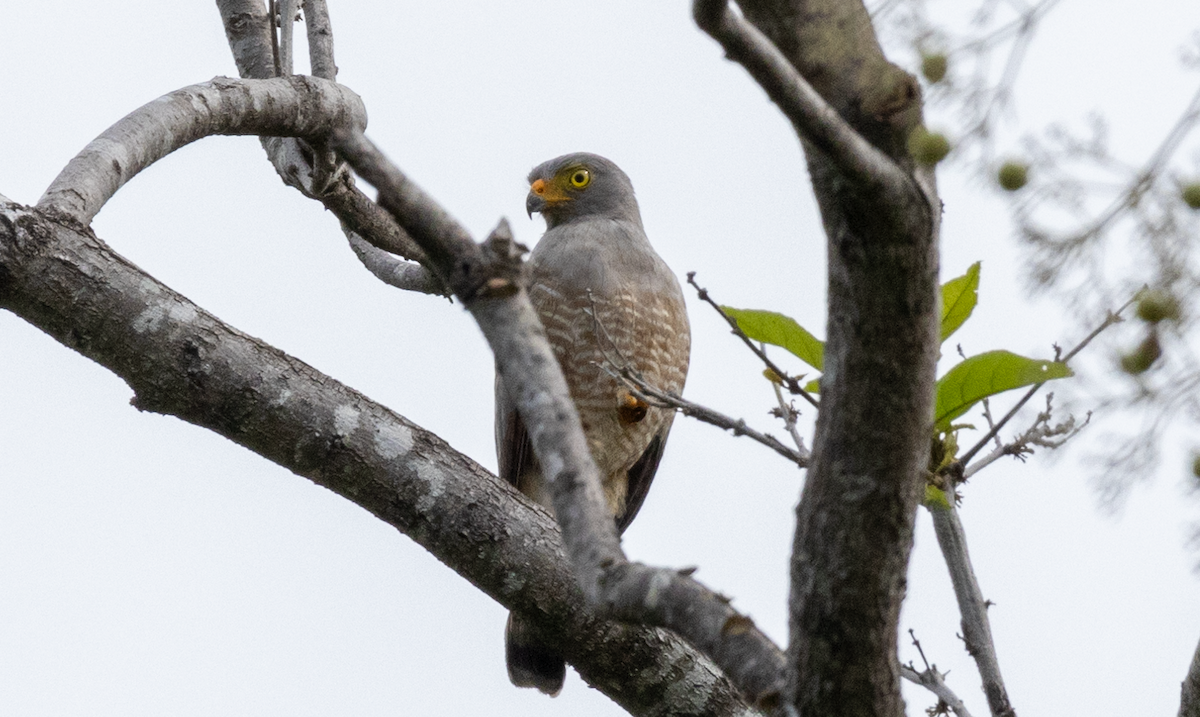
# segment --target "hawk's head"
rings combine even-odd
[[[628,177],[616,164],[601,156],[588,153],[574,153],[549,160],[534,168],[528,176],[530,188],[526,203],[527,213],[540,212],[546,220],[548,229],[580,217],[602,216],[617,219],[632,219],[640,222],[639,212],[632,185]]]

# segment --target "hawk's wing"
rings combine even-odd
[[[495,397],[496,413],[495,428],[499,478],[520,489],[519,481],[521,476],[536,465],[536,460],[528,434],[523,422],[508,397],[506,389],[497,373],[495,384]]]
[[[644,501],[662,456],[674,416],[673,414],[652,439],[648,447],[627,473],[627,491],[624,511],[616,518],[618,533],[623,533],[636,516]]]
[[[520,489],[519,479],[524,473],[536,467],[536,459],[528,433],[518,413],[508,400],[504,387],[497,376],[496,385],[496,440],[499,478]],[[619,534],[623,533],[637,515],[646,497],[662,456],[674,416],[672,415],[652,440],[637,462],[629,470],[625,506],[623,512],[615,518]]]

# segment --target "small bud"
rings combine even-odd
[[[938,83],[945,77],[948,67],[948,57],[943,53],[937,52],[922,55],[921,71],[925,78],[931,83]]]
[[[1028,165],[1020,162],[1010,161],[1003,164],[998,172],[997,179],[1001,187],[1007,191],[1016,191],[1024,187],[1028,181]]]
[[[1191,182],[1183,187],[1181,193],[1182,198],[1187,205],[1192,209],[1200,209],[1200,182]]]
[[[762,373],[765,378],[772,383],[778,385],[782,384],[782,379],[773,369],[769,368],[764,369]]]
[[[929,131],[923,126],[915,129],[910,135],[908,142],[909,152],[918,163],[928,166],[935,165],[945,158],[951,148],[949,141],[944,134]]]
[[[1144,292],[1139,299],[1137,306],[1137,316],[1148,323],[1155,324],[1165,320],[1177,320],[1179,316],[1179,304],[1177,298],[1164,291],[1156,289]]]
[[[1137,349],[1121,358],[1121,366],[1123,370],[1132,375],[1139,375],[1148,370],[1161,355],[1161,348],[1156,334],[1152,332],[1139,345]]]
[[[1193,457],[1192,466],[1192,472],[1194,477],[1200,478],[1200,454],[1198,454]]]

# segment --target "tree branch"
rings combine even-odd
[[[926,657],[919,641],[915,636],[914,631],[910,629],[909,634],[913,643],[921,657],[926,669],[918,672],[911,663],[901,666],[901,676],[910,681],[923,686],[938,697],[939,701],[955,713],[959,717],[971,717],[970,713],[962,701],[944,681],[945,674],[938,671],[935,665],[930,665]],[[944,713],[927,710],[930,715]]]
[[[787,705],[798,714],[831,717],[901,717],[904,713],[896,648],[899,618],[918,502],[928,461],[938,333],[937,240],[941,209],[931,168],[917,165],[907,149],[908,136],[921,122],[920,90],[915,78],[886,60],[860,0],[739,0],[744,16],[762,35],[751,33],[723,0],[696,0],[693,10],[699,24],[718,39],[732,58],[743,63],[790,119],[801,139],[827,239],[828,314],[825,367],[810,466],[799,505],[791,562]]]
[[[525,423],[551,493],[556,514],[575,573],[588,603],[624,620],[662,626],[680,634],[716,662],[753,703],[768,703],[778,698],[783,684],[784,655],[747,618],[735,612],[725,601],[684,574],[629,562],[623,553],[614,524],[604,502],[598,474],[563,377],[524,288],[523,268],[519,259],[525,249],[514,244],[503,219],[483,246],[476,245],[464,228],[360,134],[336,134],[333,145],[362,178],[378,188],[380,205],[387,209],[424,250],[436,272],[474,316],[495,354],[497,369]]]
[[[695,272],[687,272],[687,282],[696,289],[698,298],[707,303],[730,325],[732,333],[742,341],[787,388],[791,394],[803,396],[814,408],[819,408],[819,404],[809,392],[805,390],[796,377],[791,376],[773,362],[767,355],[763,347],[755,345],[741,329],[736,320],[728,315],[721,306],[712,299],[707,289],[699,286],[695,279]]]
[[[87,226],[120,187],[154,162],[192,142],[210,135],[250,135],[323,137],[339,126],[366,127],[366,111],[359,96],[339,84],[304,76],[265,80],[240,80],[221,78],[177,90],[137,109],[105,131],[73,158],[48,188],[37,204],[39,210],[60,212]]]
[[[1008,443],[1001,443],[997,437],[997,447],[985,456],[971,463],[970,467],[963,472],[961,481],[965,482],[981,470],[1004,456],[1013,456],[1023,461],[1025,456],[1034,452],[1033,445],[1052,449],[1059,447],[1076,435],[1090,422],[1091,412],[1087,414],[1082,424],[1076,425],[1074,416],[1069,415],[1065,421],[1051,425],[1053,393],[1047,395],[1046,409],[1038,414],[1028,429]]]
[[[973,717],[961,700],[944,681],[945,674],[939,672],[933,668],[928,668],[924,671],[918,671],[910,665],[901,665],[900,672],[902,677],[929,690],[934,695],[959,717]]]
[[[1187,674],[1181,686],[1181,703],[1177,717],[1200,717],[1200,644],[1198,644],[1194,654]]]
[[[944,505],[930,508],[936,535],[950,574],[962,620],[963,638],[968,652],[976,662],[982,679],[984,692],[993,717],[1015,717],[1001,674],[987,613],[989,603],[983,597],[968,554],[965,533],[952,497]]]
[[[991,428],[979,441],[958,458],[956,462],[966,475],[965,467],[969,466],[971,461],[999,432],[1040,389],[1045,383],[1037,383],[1031,387],[1013,407],[998,421]],[[1102,322],[1063,356],[1056,356],[1056,360],[1066,363],[1089,345],[1093,340],[1110,327],[1123,321],[1121,314],[1126,310],[1139,298],[1137,294],[1114,312],[1110,312]],[[979,469],[971,470],[972,474]]]
[[[424,254],[390,215],[356,188],[351,177],[339,169],[318,141],[311,149],[293,138],[265,137],[262,141],[268,157],[284,182],[321,203],[338,217],[348,238],[353,242],[352,234],[378,248],[421,264],[425,263]],[[260,0],[216,0],[240,76],[250,79],[263,79],[276,76],[271,44],[276,36],[273,23]],[[332,32],[323,0],[308,4],[305,14],[310,44],[310,59],[313,75],[332,80],[336,74],[332,46]],[[438,282],[428,272],[417,269],[404,269],[413,279],[411,286],[431,288]],[[440,286],[434,293],[448,296],[448,290]]]
[[[327,6],[325,0],[303,0],[303,4],[310,61],[311,75],[335,81],[337,73],[337,68],[334,58],[333,34]]]
[[[790,403],[785,399],[779,383],[775,381],[770,381],[777,400],[777,411],[771,412],[785,422],[785,427],[792,439],[799,454],[808,458],[810,454],[803,439],[800,435],[797,426],[797,419],[800,412],[794,407],[794,403]]]
[[[911,190],[911,177],[852,127],[805,79],[774,44],[760,31],[732,10],[728,0],[693,0],[693,16],[698,26],[720,43],[727,57],[745,68],[792,123],[799,135],[826,154],[847,177],[860,184],[885,193],[890,201],[906,197]]]
[[[744,419],[734,419],[706,406],[689,401],[650,384],[627,366],[614,364],[613,366],[602,366],[604,370],[624,382],[651,405],[677,410],[684,415],[732,432],[736,436],[745,436],[767,447],[801,467],[807,467],[810,456],[803,448],[802,439],[799,444],[801,450],[795,450],[787,446],[773,436],[759,432],[747,425]]]
[[[279,53],[276,66],[276,77],[286,77],[292,75],[294,66],[294,25],[296,18],[296,0],[272,0],[272,4],[276,9],[276,17],[278,24],[278,43]]]
[[[446,294],[446,290],[438,279],[421,265],[401,260],[367,242],[358,234],[347,230],[347,236],[351,247],[366,269],[384,283],[403,290],[432,294]]]
[[[6,202],[0,209],[0,308],[10,310],[67,346],[111,369],[132,388],[137,409],[171,415],[211,430],[352,501],[409,536],[507,608],[540,616],[543,637],[569,660],[585,679],[636,715],[661,715],[665,706],[683,715],[746,715],[747,709],[731,685],[688,645],[656,630],[627,628],[601,620],[585,607],[552,517],[435,436],[295,358],[229,327],[119,256],[86,229],[35,210]]]

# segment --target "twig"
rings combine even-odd
[[[736,320],[729,316],[710,296],[708,290],[699,286],[695,279],[696,272],[692,271],[687,273],[687,282],[696,289],[699,298],[713,307],[730,326],[734,334],[739,337],[780,380],[788,389],[791,394],[803,396],[812,406],[819,408],[819,404],[803,387],[797,378],[791,376],[775,364],[739,327]]]
[[[942,673],[937,670],[935,665],[930,665],[912,628],[909,632],[912,642],[917,649],[925,666],[925,670],[921,671],[916,670],[911,663],[900,667],[901,676],[909,681],[924,687],[937,696],[940,702],[960,717],[971,717],[970,713],[963,702],[945,682],[944,677],[949,673]]]
[[[1059,447],[1079,433],[1090,422],[1091,412],[1089,411],[1081,425],[1076,425],[1074,417],[1070,416],[1061,423],[1053,425],[1049,423],[1052,416],[1051,403],[1054,393],[1047,395],[1046,410],[1039,413],[1029,428],[1009,443],[1003,444],[997,436],[997,447],[985,456],[975,461],[964,472],[961,480],[966,481],[981,470],[1002,457],[1010,455],[1024,461],[1024,456],[1033,452],[1032,446],[1037,446],[1054,449]]]
[[[984,416],[990,430],[995,428],[995,421],[990,409],[990,402],[988,398],[984,398],[982,401],[983,411]],[[997,448],[1003,446],[997,432],[994,436]]]
[[[615,356],[610,355],[609,350],[602,347],[604,362],[596,365],[607,374],[623,382],[644,400],[655,406],[677,410],[687,416],[733,432],[735,436],[747,436],[774,450],[802,467],[806,467],[809,455],[800,440],[800,452],[793,451],[772,436],[757,431],[748,427],[744,419],[733,419],[712,409],[686,400],[671,392],[665,391],[649,383],[640,372],[632,368],[599,318],[595,308],[594,299],[589,289],[588,295],[591,306],[587,311],[592,317],[594,331],[605,339]]]
[[[963,638],[968,652],[977,664],[992,717],[1015,717],[1001,674],[987,612],[988,603],[984,600],[968,554],[965,533],[952,499],[943,506],[930,509],[938,542],[951,577],[962,620]]]
[[[788,403],[785,399],[779,384],[772,381],[772,387],[778,402],[778,415],[784,420],[785,426],[801,455],[809,456],[809,452],[797,428],[797,420],[798,412],[793,405]]]
[[[958,458],[957,465],[965,471],[970,462],[1000,431],[1045,383],[1034,384],[1011,409],[973,446]],[[1085,337],[1064,356],[1056,357],[1056,360],[1066,363],[1091,343],[1094,339],[1111,326],[1122,321],[1121,314],[1138,299],[1136,295],[1130,299],[1115,312],[1110,312],[1102,323]]]
[[[746,436],[768,447],[803,468],[808,467],[809,455],[807,451],[801,452],[791,448],[769,434],[764,434],[749,427],[744,419],[735,419],[702,405],[694,403],[673,394],[665,392],[649,384],[638,374],[627,367],[603,365],[600,367],[611,375],[623,381],[654,406],[676,409],[687,416],[732,432],[736,436]]]

